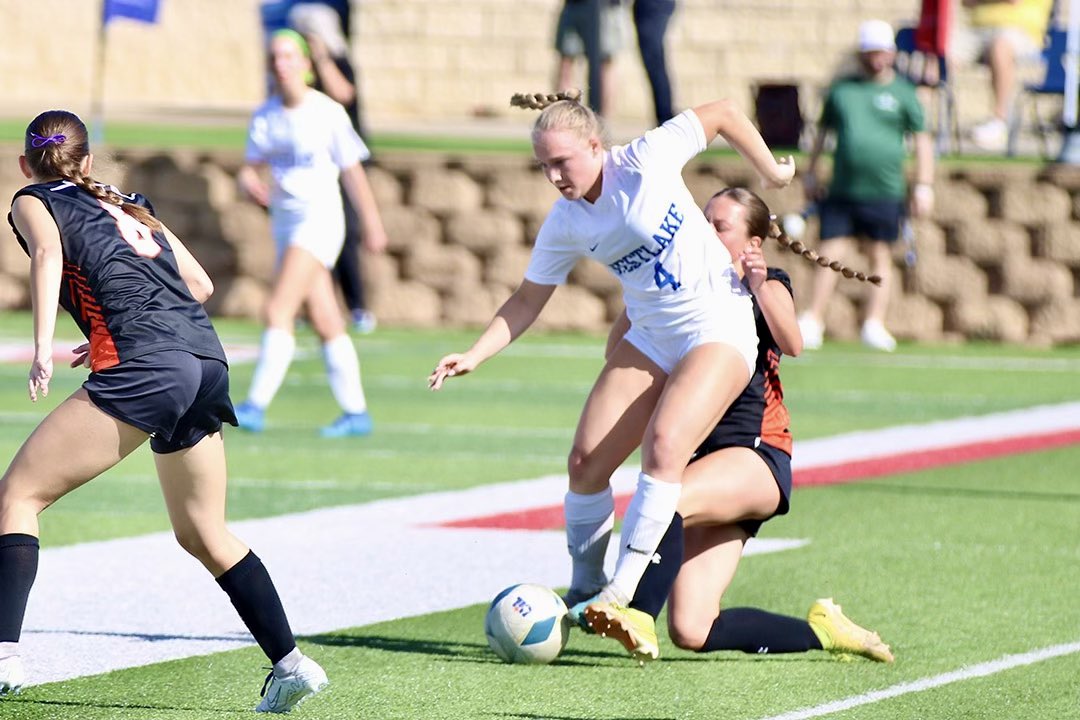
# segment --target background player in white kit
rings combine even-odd
[[[625,607],[675,514],[682,475],[692,452],[747,384],[755,363],[757,339],[749,293],[741,284],[726,250],[719,243],[681,178],[682,167],[720,134],[752,165],[766,187],[784,187],[796,172],[790,159],[778,163],[751,122],[728,101],[717,101],[689,110],[626,145],[608,148],[601,120],[574,95],[515,96],[513,104],[543,110],[532,130],[534,153],[548,179],[561,193],[539,232],[525,278],[470,349],[442,357],[429,379],[431,389],[439,389],[446,378],[466,374],[509,344],[530,326],[579,258],[591,257],[605,264],[621,280],[631,331],[613,350],[582,411],[568,462],[570,488],[565,501],[566,528],[573,573],[567,600],[578,622],[584,612],[603,613],[615,628],[625,617]],[[622,528],[623,546],[610,584],[602,573],[602,561],[615,517],[609,477],[640,443],[642,447],[642,471]]]
[[[278,256],[273,288],[266,306],[266,325],[258,361],[247,400],[235,409],[241,428],[256,432],[263,430],[265,412],[283,380],[295,352],[294,324],[301,305],[306,303],[311,324],[321,339],[330,387],[344,414],[321,431],[324,437],[369,435],[372,427],[361,382],[359,362],[343,318],[330,272],[342,249],[345,233],[344,209],[338,186],[339,177],[363,221],[367,249],[377,251],[386,248],[386,237],[370,185],[361,163],[370,153],[353,128],[344,109],[329,97],[307,86],[312,72],[306,42],[296,31],[281,30],[272,36],[270,50],[276,93],[254,113],[249,130],[245,164],[238,176],[241,187],[255,201],[270,208],[272,230]],[[273,180],[268,188],[261,178],[257,168],[268,165]]]

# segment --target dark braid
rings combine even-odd
[[[826,257],[822,257],[799,241],[791,240],[776,221],[776,217],[772,215],[763,200],[751,190],[740,187],[728,187],[714,194],[709,200],[725,197],[744,207],[748,234],[753,237],[773,238],[783,247],[801,255],[809,261],[842,273],[845,278],[853,278],[877,285],[881,285],[881,278],[876,275],[868,276],[864,273],[851,270],[838,261],[831,261]]]
[[[822,267],[826,267],[841,273],[844,277],[849,279],[853,278],[865,282],[880,286],[882,281],[881,277],[877,275],[867,275],[863,272],[852,270],[836,260],[831,260],[825,256],[819,256],[814,250],[807,248],[805,244],[798,240],[792,240],[777,222],[775,216],[770,216],[768,236],[774,239],[783,247]]]
[[[127,201],[110,186],[100,184],[82,172],[83,161],[90,154],[87,130],[83,122],[74,114],[60,109],[41,113],[27,127],[24,145],[24,154],[33,173],[40,178],[60,177],[70,181],[99,200],[119,207],[126,213],[153,230],[160,232],[162,225],[147,208]]]

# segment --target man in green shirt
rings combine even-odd
[[[803,179],[808,201],[819,202],[820,228],[820,255],[846,263],[856,239],[869,241],[872,272],[883,279],[879,286],[870,285],[861,334],[864,344],[885,351],[895,350],[896,341],[884,326],[892,273],[892,245],[898,238],[908,207],[915,217],[927,214],[932,210],[934,161],[932,142],[925,129],[923,111],[912,84],[894,73],[895,46],[893,29],[884,21],[872,20],[860,25],[858,47],[861,74],[836,80],[829,89],[808,169]],[[816,274],[810,307],[801,315],[799,323],[806,349],[819,348],[823,340],[825,311],[840,275],[823,267]],[[827,192],[817,183],[816,170],[826,137],[830,132],[836,136],[832,179]],[[915,136],[916,180],[909,203],[903,163],[906,157],[905,139],[908,134]]]

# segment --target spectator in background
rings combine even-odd
[[[325,3],[300,3],[292,6],[288,16],[289,26],[304,36],[308,43],[314,75],[313,87],[336,101],[344,107],[355,130],[366,143],[367,139],[360,113],[361,101],[356,73],[350,61],[348,43],[342,29],[338,13]],[[365,334],[375,331],[377,322],[375,316],[366,306],[363,279],[360,264],[360,250],[363,239],[361,220],[342,187],[342,198],[345,209],[346,225],[345,243],[332,273],[341,289],[354,330]]]
[[[1053,0],[962,0],[968,11],[968,26],[960,28],[954,40],[954,57],[965,62],[984,62],[990,69],[994,104],[991,117],[971,128],[971,139],[979,148],[1002,152],[1007,146],[1010,113],[1016,89],[1018,64],[1022,61],[1037,59],[1042,48],[1053,5]]]
[[[657,125],[662,124],[674,116],[672,105],[672,94],[666,61],[665,38],[669,22],[675,10],[675,0],[634,0],[632,12],[640,54],[651,88]]]
[[[559,91],[566,92],[579,85],[574,79],[574,69],[575,59],[588,57],[588,41],[595,36],[599,36],[600,86],[599,104],[593,102],[595,89],[589,88],[591,103],[601,115],[608,115],[613,106],[615,83],[613,68],[613,57],[625,47],[627,36],[627,20],[622,0],[599,0],[599,29],[595,24],[597,19],[594,12],[593,3],[588,0],[565,0],[557,23],[555,47],[559,55],[558,75],[556,85]]]
[[[931,139],[925,130],[924,113],[912,83],[894,72],[895,34],[889,23],[872,19],[861,24],[858,35],[858,58],[862,71],[859,75],[841,78],[830,85],[803,185],[811,202],[824,198],[820,204],[820,256],[843,262],[856,238],[870,241],[871,270],[882,282],[871,287],[860,337],[866,345],[889,353],[895,349],[896,341],[884,326],[892,272],[892,244],[898,239],[905,212],[905,136],[912,134],[915,140],[917,181],[910,202],[910,211],[918,217],[929,213],[933,203],[934,152]],[[837,283],[837,274],[827,267],[821,267],[816,274],[810,307],[798,320],[806,349],[814,349],[822,346],[825,311]],[[827,134],[836,134],[832,180],[827,194],[821,191],[815,174]]]
[[[338,14],[340,25],[345,31],[346,40],[350,40],[351,17],[350,0],[261,0],[259,7],[260,20],[263,28],[264,36],[267,45],[274,32],[289,27],[288,16],[291,9],[296,5],[303,3],[314,3],[329,6]]]

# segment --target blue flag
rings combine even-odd
[[[156,23],[160,4],[160,0],[104,0],[103,15],[103,23],[107,24],[114,18],[125,18],[147,23]]]

